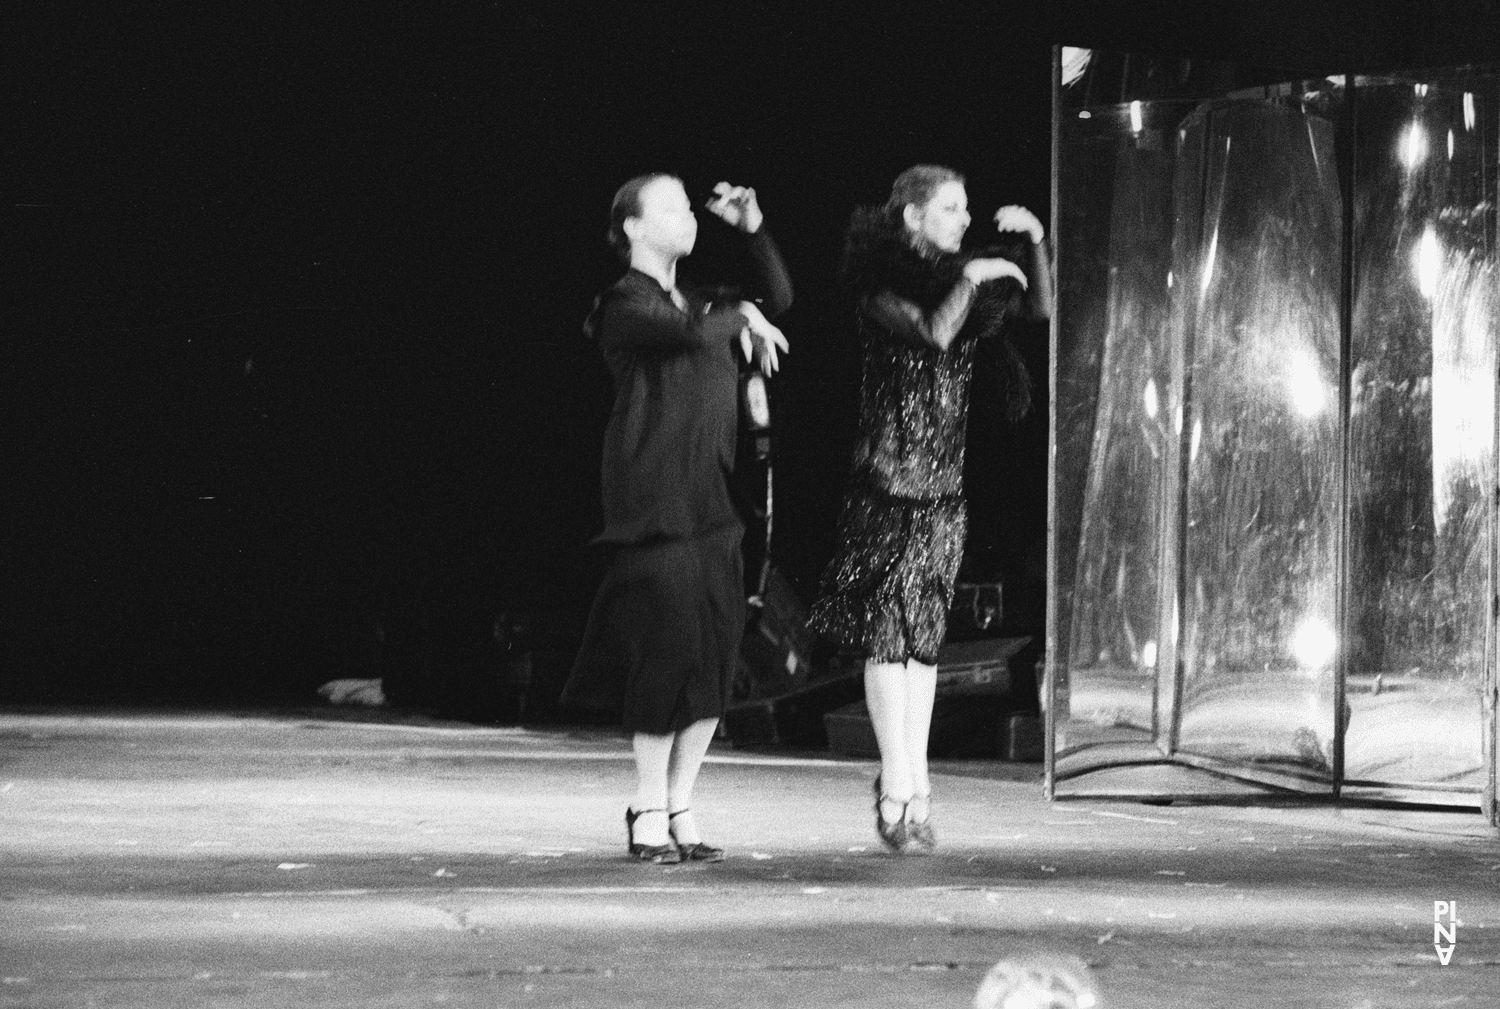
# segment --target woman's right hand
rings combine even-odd
[[[754,341],[759,341],[761,350],[759,363],[763,373],[769,377],[779,368],[778,347],[783,354],[789,352],[789,344],[779,328],[768,321],[757,305],[749,301],[742,301],[738,308],[748,321],[740,335],[741,346],[747,361],[754,359]]]
[[[963,268],[964,277],[977,287],[985,282],[1009,277],[1018,281],[1024,290],[1029,287],[1029,281],[1023,270],[1016,264],[1010,260],[998,257],[971,259]]]

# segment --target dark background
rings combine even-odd
[[[441,705],[493,669],[495,616],[518,613],[561,656],[575,639],[601,566],[583,544],[598,530],[597,448],[609,403],[608,377],[578,327],[594,293],[620,272],[602,240],[608,201],[621,180],[647,169],[678,173],[700,194],[720,178],[755,186],[798,286],[798,303],[781,322],[794,348],[773,391],[778,430],[776,560],[806,599],[829,552],[858,389],[853,340],[833,282],[842,230],[854,205],[882,200],[895,173],[916,161],[947,163],[967,174],[977,237],[999,203],[1022,202],[1048,221],[1051,45],[1061,43],[1276,66],[1288,77],[1492,60],[1500,38],[1497,0],[1405,6],[1176,3],[1090,3],[872,6],[853,18],[746,3],[726,16],[531,4],[461,4],[404,15],[371,6],[340,15],[245,6],[182,17],[151,8],[17,30],[9,40],[6,330],[0,365],[5,516],[0,700],[17,701],[302,700],[334,676],[385,675],[398,701]],[[1045,509],[1045,404],[1019,428],[1002,424],[980,373],[970,427],[971,556],[1006,579],[1011,628],[1039,631]],[[703,213],[699,249],[684,271],[705,280],[734,265],[731,239]],[[1045,388],[1041,336],[1033,356]]]

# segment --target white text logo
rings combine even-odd
[[[1434,945],[1440,964],[1445,966],[1449,964],[1456,945],[1456,940],[1459,923],[1457,919],[1457,901],[1433,901],[1434,937]]]

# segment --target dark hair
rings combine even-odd
[[[661,178],[677,178],[669,173],[656,172],[639,175],[629,180],[618,189],[611,204],[609,228],[607,234],[607,240],[621,258],[628,262],[630,254],[630,242],[622,227],[627,219],[640,216],[642,212],[641,194],[648,185]]]
[[[893,183],[891,194],[884,206],[884,211],[893,223],[903,223],[904,208],[908,205],[923,206],[932,198],[938,188],[947,182],[965,183],[963,176],[947,167],[934,165],[916,165],[902,172]]]

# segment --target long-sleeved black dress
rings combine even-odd
[[[605,529],[595,541],[611,550],[611,561],[593,605],[584,639],[563,694],[563,702],[592,707],[622,707],[625,730],[663,735],[721,715],[729,697],[745,615],[741,544],[744,528],[729,490],[736,452],[739,335],[746,322],[736,298],[716,301],[710,292],[685,290],[681,306],[652,277],[633,269],[600,296],[584,328],[598,343],[613,378],[616,400],[605,433],[601,479]],[[775,244],[763,228],[747,239],[768,319],[779,315],[791,305],[792,286]]]

